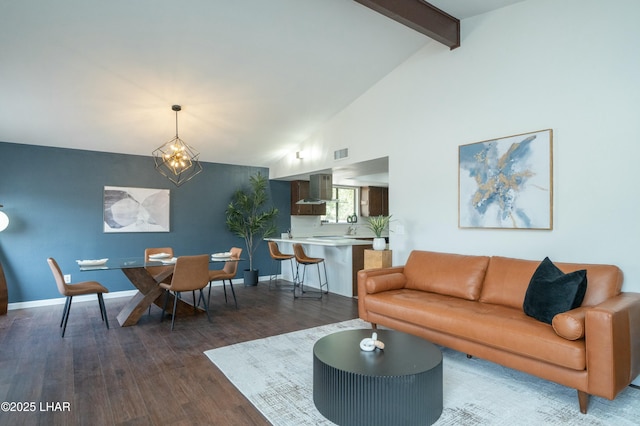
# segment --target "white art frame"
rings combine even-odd
[[[164,189],[105,186],[103,200],[103,225],[105,233],[155,232],[170,232],[170,190]]]
[[[553,163],[552,158],[553,130],[547,129],[535,132],[521,134],[459,146],[459,191],[458,208],[459,228],[528,229],[553,230],[553,182],[552,175]]]

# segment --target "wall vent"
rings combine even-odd
[[[344,149],[335,150],[334,153],[334,160],[340,160],[348,157],[348,148],[344,148]]]

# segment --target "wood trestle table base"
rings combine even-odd
[[[160,262],[146,262],[141,258],[128,258],[126,259],[116,259],[107,261],[105,265],[90,267],[80,267],[80,271],[92,271],[120,269],[138,291],[123,308],[117,316],[118,323],[123,327],[135,325],[148,310],[153,303],[162,309],[164,308],[164,291],[158,284],[173,275],[173,268],[169,268],[154,278],[145,266],[171,266]],[[204,313],[203,309],[178,298],[176,310],[176,315],[181,315],[197,313]],[[175,296],[169,292],[169,300],[167,306],[173,306]],[[225,259],[221,261],[238,261],[242,259]],[[165,313],[171,314],[171,310],[167,309]]]
[[[151,305],[154,304],[163,309],[164,297],[164,291],[143,266],[138,268],[127,268],[122,270],[125,275],[138,290],[138,291],[124,307],[117,316],[118,323],[123,327],[134,325],[138,322],[142,315],[146,313]],[[182,315],[194,312],[194,306],[178,298],[176,310],[176,315]],[[174,295],[169,292],[169,300],[167,306],[172,307]],[[196,311],[204,312],[201,308],[197,307]],[[164,279],[172,274],[169,271]],[[163,277],[159,277],[159,282],[163,281]],[[165,313],[172,313],[168,309]]]

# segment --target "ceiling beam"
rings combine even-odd
[[[355,0],[355,1],[407,26],[447,46],[452,50],[460,46],[460,23],[459,19],[453,17],[423,0]]]

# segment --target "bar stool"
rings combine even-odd
[[[297,276],[294,270],[294,260],[295,256],[291,254],[287,254],[280,252],[279,248],[276,242],[272,241],[268,241],[269,252],[272,259],[273,266],[269,281],[269,289],[271,290],[272,281],[277,289],[279,287],[278,282],[277,273],[273,273],[277,263],[281,263],[284,261],[289,260],[290,262],[292,274],[292,278],[294,282],[290,289],[294,289],[297,280]],[[289,289],[289,286],[286,287]]]
[[[328,283],[327,278],[326,265],[323,258],[312,258],[307,256],[301,244],[297,243],[293,245],[294,253],[298,266],[303,265],[303,272],[301,280],[298,270],[297,275],[298,279],[295,286],[300,288],[300,295],[296,295],[294,287],[294,298],[314,298],[309,296],[303,296],[303,294],[307,292],[304,288],[304,281],[306,273],[306,266],[315,264],[317,266],[319,287],[320,285],[320,291],[312,293],[318,293],[319,295],[318,299],[322,299],[323,287],[326,287],[325,294],[328,293]],[[323,283],[322,281],[319,264],[323,263],[325,279]]]

